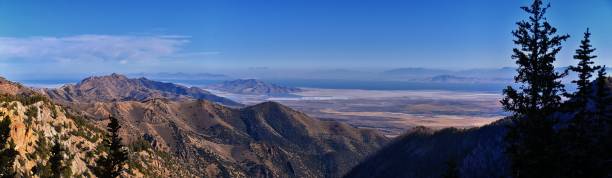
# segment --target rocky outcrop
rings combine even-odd
[[[47,164],[54,141],[58,140],[64,150],[64,159],[69,168],[65,175],[93,177],[91,167],[95,165],[95,159],[100,155],[105,153],[97,148],[104,136],[104,132],[81,118],[66,114],[64,109],[58,106],[48,102],[40,101],[30,105],[24,105],[18,101],[4,101],[0,103],[0,120],[7,119],[11,120],[10,140],[14,143],[14,147],[18,154],[14,163],[14,167],[18,176],[23,177],[39,177],[37,171]],[[196,177],[189,170],[181,166],[176,159],[163,158],[156,152],[151,149],[134,150],[130,148],[130,164],[126,165],[128,171],[124,173],[124,177],[154,177],[158,176],[189,177]],[[177,167],[181,168],[178,172],[172,169]]]
[[[62,175],[80,177],[78,176],[93,177],[91,169],[95,164],[95,158],[106,153],[97,145],[101,143],[105,131],[94,125],[89,119],[61,106],[55,104],[47,98],[32,90],[17,83],[0,79],[0,120],[11,120],[9,138],[18,154],[13,166],[18,177],[39,177],[41,168],[46,166],[50,156],[51,149],[56,139],[64,150],[63,155],[68,169]],[[196,177],[192,170],[177,159],[164,153],[151,149],[147,142],[141,143],[138,148],[133,145],[138,141],[126,142],[130,160],[122,177]]]

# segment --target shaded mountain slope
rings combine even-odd
[[[400,137],[371,156],[350,171],[345,177],[355,178],[366,177],[440,177],[448,168],[448,161],[454,161],[458,167],[461,177],[509,177],[508,161],[504,152],[505,147],[503,141],[507,127],[511,123],[510,119],[503,119],[482,127],[462,130],[452,128],[435,131],[424,128],[415,130]],[[553,127],[559,129],[567,128],[576,112],[574,107],[568,105],[563,107],[554,115],[559,116],[559,123]],[[612,92],[612,78],[606,78],[606,89]],[[611,113],[611,105],[606,105],[604,113]]]
[[[170,83],[159,82],[146,79],[147,78],[130,79],[122,75],[116,74],[112,74],[108,76],[92,77],[87,78],[76,84],[66,85],[57,89],[47,89],[43,92],[56,102],[65,103],[77,103],[99,102],[122,101],[132,100],[135,101],[143,101],[155,98],[166,98],[174,100],[191,99],[200,99],[212,101],[221,104],[229,106],[241,106],[240,104],[228,99],[214,95],[202,89],[194,87],[187,87]]]
[[[425,128],[418,128],[398,138],[365,160],[344,176],[348,178],[367,178],[371,177],[404,178],[409,177],[430,178],[440,177],[447,169],[449,161],[455,162],[459,169],[461,177],[506,177],[508,169],[507,164],[507,160],[503,153],[503,139],[508,121],[506,120],[501,120],[482,127],[463,130],[452,128],[435,131]]]
[[[317,120],[274,102],[268,102],[240,109],[226,107],[207,101],[174,101],[167,99],[153,99],[141,102],[133,101],[110,102],[104,103],[101,102],[81,105],[77,108],[95,118],[103,118],[112,113],[120,118],[120,122],[126,129],[121,133],[128,142],[142,138],[149,140],[157,150],[162,150],[178,156],[203,175],[214,177],[229,175],[233,177],[339,177],[368,154],[380,148],[388,139],[374,131],[357,129],[345,124]]]

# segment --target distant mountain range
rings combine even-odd
[[[516,72],[514,68],[504,67],[505,68],[491,69],[479,69],[457,70],[430,69],[426,68],[400,68],[382,72],[382,76],[387,79],[406,80],[411,80],[417,82],[435,82],[466,83],[508,83],[512,82],[512,77]]]
[[[309,70],[293,70],[269,69],[253,71],[244,71],[240,73],[230,72],[221,74],[207,73],[186,73],[182,72],[170,73],[163,72],[157,73],[131,73],[126,76],[133,78],[144,77],[148,79],[159,81],[178,83],[194,86],[203,86],[225,81],[235,80],[238,78],[254,78],[263,79],[267,81],[274,81],[288,85],[292,83],[305,83],[304,86],[317,87],[309,84],[315,82],[327,81],[360,82],[403,82],[426,83],[480,84],[509,84],[513,83],[513,77],[516,73],[516,69],[512,67],[471,69],[453,70],[425,68],[412,68],[408,67],[381,71],[373,70],[349,70],[345,69]],[[43,77],[21,76],[19,81],[32,86],[45,87],[56,87],[60,84],[75,82],[81,80],[72,76],[60,76],[60,81],[56,78],[50,79]],[[569,83],[569,81],[576,78],[576,74],[570,71],[570,75],[564,79],[564,83]],[[568,67],[557,67],[556,72],[564,72]],[[609,67],[607,71],[612,71]]]
[[[365,81],[394,81],[417,82],[431,82],[436,79],[433,77],[440,76],[451,76],[455,78],[469,78],[469,80],[459,79],[460,80],[452,79],[447,81],[457,83],[467,82],[468,83],[503,83],[512,82],[513,75],[516,73],[515,68],[508,67],[500,68],[467,69],[459,70],[454,70],[427,68],[409,67],[379,71],[381,70],[360,70],[338,69],[301,70],[275,70],[271,69],[256,71],[249,73],[238,74],[237,77],[248,78],[260,78],[270,80],[288,80],[292,79],[297,80],[342,80]],[[433,82],[447,82],[438,80]]]
[[[432,69],[426,68],[401,68],[384,71],[381,77],[390,80],[396,79],[400,80],[427,81],[439,82],[466,83],[476,83],[480,82],[485,83],[507,83],[509,84],[513,82],[513,77],[516,73],[516,68],[510,67],[504,67],[502,68],[489,68],[477,69],[455,70]],[[568,81],[576,78],[576,74],[574,72],[570,72],[568,77],[563,80]],[[569,67],[559,67],[555,70],[560,73],[564,72]],[[607,68],[607,71],[612,71],[612,68]]]
[[[281,95],[293,93],[302,91],[302,89],[291,87],[280,86],[275,84],[267,83],[266,82],[254,79],[237,79],[239,80],[226,81],[221,83],[209,85],[204,88],[222,91],[232,93],[242,94],[259,95]]]
[[[458,82],[465,83],[476,82],[480,81],[476,78],[468,77],[462,77],[451,75],[436,75],[438,76],[431,77],[431,81],[434,82],[440,82],[444,83],[453,82]]]
[[[398,69],[393,69],[382,72],[385,75],[407,76],[416,76],[414,77],[431,76],[449,74],[453,72],[449,70],[438,69],[420,68],[396,68]]]

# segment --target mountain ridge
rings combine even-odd
[[[96,76],[88,77],[75,84],[68,84],[56,89],[43,89],[43,92],[52,99],[61,103],[86,102],[105,101],[103,102],[132,100],[137,101],[142,101],[154,98],[167,98],[175,100],[194,99],[202,99],[212,101],[229,106],[241,107],[242,105],[226,98],[220,97],[197,87],[187,87],[171,83],[159,82],[147,79],[143,77],[139,78],[129,78],[123,75],[114,73],[106,76]]]
[[[207,177],[221,177],[230,175],[230,177],[340,177],[363,158],[386,143],[388,139],[376,131],[355,128],[343,123],[319,120],[275,102],[266,102],[242,108],[228,107],[207,99],[183,99],[191,93],[183,87],[177,87],[173,84],[156,82],[141,78],[132,80],[116,73],[109,76],[89,77],[76,84],[50,91],[51,99],[60,103],[66,103],[71,109],[84,115],[99,127],[103,127],[109,115],[115,116],[124,129],[120,130],[120,134],[126,143],[142,140],[146,140],[154,150],[168,153],[183,161],[190,172]]]
[[[251,177],[301,177],[339,177],[357,162],[387,142],[387,138],[374,131],[358,129],[342,123],[316,120],[300,112],[274,102],[267,102],[239,109],[225,107],[205,100],[193,101],[175,101],[157,98],[143,102],[133,101],[120,101],[112,103],[96,103],[79,109],[98,121],[111,112],[115,114],[126,129],[121,135],[128,141],[146,137],[150,140],[154,148],[175,154],[191,165],[213,165],[214,168],[198,171],[204,175],[214,176],[216,171],[229,170],[233,174]]]

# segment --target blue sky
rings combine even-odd
[[[59,75],[118,72],[221,72],[225,70],[245,70],[256,67],[266,67],[272,69],[384,69],[402,67],[418,67],[456,69],[477,68],[494,68],[515,65],[510,56],[512,45],[510,32],[515,28],[515,22],[525,17],[519,7],[530,2],[525,0],[445,0],[427,1],[405,0],[271,0],[163,1],[0,1],[0,74],[9,76],[38,75]],[[573,36],[565,45],[557,64],[564,65],[572,64],[571,56],[586,27],[590,27],[593,34],[593,44],[598,50],[601,62],[612,67],[612,0],[577,1],[573,0],[552,0],[548,18],[562,32]]]

